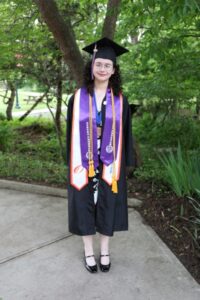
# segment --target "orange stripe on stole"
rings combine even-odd
[[[71,139],[71,143],[70,162],[70,184],[78,190],[80,190],[85,186],[88,184],[88,173],[86,169],[82,167],[81,162],[80,163],[80,164],[75,166],[74,160],[74,156],[75,150],[74,152],[75,128],[75,115],[77,112],[75,108],[77,104],[77,101],[79,104],[80,98],[80,90],[81,89],[77,90],[74,97],[73,110],[72,122]],[[85,182],[81,185],[77,185],[75,182],[75,173],[80,173],[79,176],[84,176],[83,182]],[[85,173],[81,174],[83,170],[83,172]],[[80,105],[79,106],[80,108]]]
[[[120,128],[119,137],[118,152],[116,160],[116,171],[117,169],[116,179],[118,182],[120,175],[121,166],[122,148],[122,130],[123,124],[122,124],[123,106],[123,97],[121,93],[120,95]],[[112,184],[112,176],[111,174],[110,178],[106,178],[106,167],[107,166],[103,165],[103,172],[102,177],[107,184],[110,185]]]

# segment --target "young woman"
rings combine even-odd
[[[69,168],[68,181],[68,201],[69,231],[74,234],[82,236],[84,247],[84,260],[86,269],[93,273],[97,272],[97,265],[95,259],[93,248],[93,237],[98,231],[100,238],[100,247],[99,266],[101,271],[105,272],[109,271],[111,265],[109,247],[109,240],[115,231],[121,231],[128,230],[128,215],[126,181],[126,166],[134,166],[134,158],[131,119],[129,104],[127,100],[122,94],[121,81],[119,67],[116,62],[116,57],[128,51],[124,48],[107,38],[104,38],[82,49],[93,55],[92,59],[87,65],[85,69],[84,80],[84,85],[81,89],[77,90],[70,100],[68,105],[67,124],[67,160]]]

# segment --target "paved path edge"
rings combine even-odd
[[[54,187],[50,187],[42,185],[33,184],[21,182],[18,182],[9,180],[5,180],[1,179],[0,182],[0,188],[16,190],[20,191],[46,195],[55,196],[65,198],[67,198],[67,189],[56,188]]]
[[[66,189],[51,187],[43,185],[33,184],[21,182],[14,181],[8,180],[0,179],[0,188],[15,190],[19,191],[32,193],[37,194],[41,194],[46,195],[59,197],[63,198],[67,198],[68,197],[67,186]],[[142,201],[138,199],[134,198],[128,198],[128,204],[129,208],[133,207],[134,208],[138,207],[142,205]]]

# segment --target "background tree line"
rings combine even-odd
[[[1,37],[0,58],[0,80],[7,83],[7,89],[12,92],[1,95],[8,106],[7,111],[7,119],[12,119],[12,109],[14,101],[16,85],[20,86],[21,82],[34,81],[43,89],[44,95],[53,90],[57,100],[56,121],[58,129],[60,129],[60,116],[63,99],[62,92],[72,93],[76,87],[81,85],[82,74],[85,58],[81,51],[81,47],[104,35],[123,44],[130,49],[130,53],[121,59],[120,63],[124,76],[124,89],[129,98],[129,102],[143,102],[155,117],[162,111],[167,114],[175,111],[180,107],[195,107],[199,113],[200,98],[199,85],[200,74],[199,69],[200,59],[200,19],[199,14],[200,8],[198,2],[194,0],[163,1],[145,0],[116,0],[100,1],[92,0],[88,1],[40,0],[27,1],[23,0],[13,1],[2,0],[0,4],[0,33]],[[44,97],[40,97],[30,110],[36,107]],[[22,120],[27,116],[29,112],[20,119]]]

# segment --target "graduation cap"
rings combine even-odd
[[[120,45],[113,41],[108,38],[105,37],[92,43],[82,49],[83,50],[94,56],[93,59],[100,58],[109,59],[113,61],[113,63],[116,63],[116,57],[117,57],[127,52],[128,52],[128,50]]]
[[[116,64],[116,57],[117,57],[127,52],[128,52],[128,50],[120,45],[113,41],[108,38],[104,37],[104,38],[98,40],[81,49],[93,55],[92,60],[92,66],[93,68],[94,60],[97,58],[109,59],[114,62],[112,63],[115,64]],[[92,80],[93,78],[93,73],[92,75]]]

